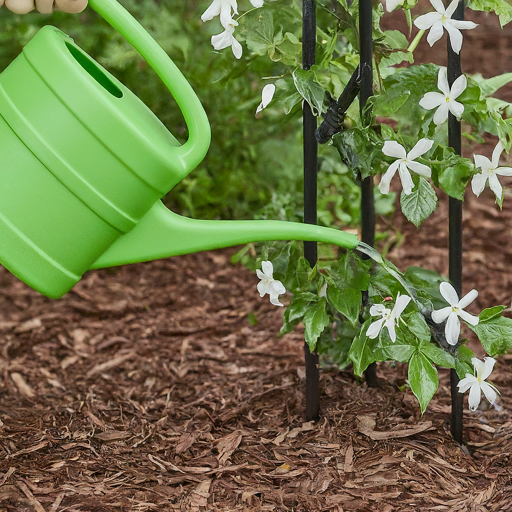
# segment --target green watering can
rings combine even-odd
[[[54,27],[47,26],[40,30],[23,51],[0,76],[0,263],[32,288],[51,298],[59,298],[71,289],[87,270],[145,261],[252,242],[290,239],[326,242],[353,249],[359,244],[356,236],[331,229],[309,225],[276,221],[206,221],[184,218],[168,210],[159,200],[195,168],[204,158],[210,143],[210,127],[203,108],[191,87],[164,51],[125,9],[114,0],[90,0],[90,5],[129,41],[154,69],[171,92],[182,111],[190,134],[189,140],[182,146],[145,105],[128,89],[78,47],[73,40]]]

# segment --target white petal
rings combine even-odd
[[[447,68],[445,67],[440,67],[438,75],[438,89],[443,93],[445,97],[449,95],[450,93],[450,88],[448,83],[447,74]]]
[[[405,165],[411,170],[417,174],[418,174],[427,178],[431,178],[431,169],[427,166],[418,162],[410,161]]]
[[[475,154],[473,155],[476,167],[480,168],[485,171],[487,171],[490,169],[495,168],[492,163],[487,157],[482,155]]]
[[[452,312],[452,308],[450,307],[446,307],[439,310],[433,310],[431,314],[432,320],[436,323],[440,324],[444,322]]]
[[[387,156],[393,157],[401,159],[405,159],[407,155],[406,156],[406,151],[404,147],[400,144],[395,141],[386,141],[381,151]]]
[[[504,149],[503,145],[500,140],[495,147],[492,154],[492,167],[495,168],[499,167],[499,160]]]
[[[386,8],[387,12],[391,12],[397,8],[399,6],[403,4],[404,0],[387,0],[386,3]]]
[[[459,3],[459,0],[452,0],[452,1],[446,9],[445,13],[445,17],[450,19],[455,11]]]
[[[476,376],[476,377],[481,379],[481,377],[485,369],[485,362],[478,359],[478,358],[475,357],[471,359],[474,368],[474,372]]]
[[[483,191],[485,187],[485,185],[487,181],[488,175],[484,175],[483,173],[480,173],[473,176],[471,183],[472,190],[474,194],[478,197]]]
[[[472,375],[468,374],[467,373],[465,379],[461,379],[457,385],[458,388],[460,393],[463,393],[467,391],[474,383],[478,383],[478,381],[476,377]]]
[[[395,324],[393,319],[390,319],[385,322],[385,327],[387,327],[391,341],[394,342],[396,341],[396,337]]]
[[[496,361],[494,358],[490,357],[485,357],[484,360],[484,367],[481,376],[481,380],[485,380],[489,377],[493,370]]]
[[[466,308],[469,304],[471,304],[478,296],[478,292],[476,289],[472,289],[472,290],[462,297],[458,303],[458,307],[462,309]]]
[[[257,276],[259,279],[263,279],[265,278],[265,274],[262,272],[260,271],[262,270],[257,269],[256,272]]]
[[[376,321],[371,324],[368,329],[366,333],[366,336],[371,339],[375,339],[379,334],[383,324],[385,320],[384,318],[381,319]]]
[[[232,42],[231,44],[233,53],[236,59],[240,59],[242,55],[243,51],[241,44],[240,44],[236,38],[232,36]]]
[[[223,49],[228,48],[232,43],[232,36],[233,30],[227,29],[219,34],[212,36],[211,43],[215,50],[219,51]]]
[[[477,382],[471,386],[468,400],[469,408],[471,411],[475,411],[478,407],[480,403],[481,397],[481,391],[480,384]]]
[[[260,281],[257,285],[257,289],[260,294],[260,297],[262,297],[268,293],[269,293],[272,291],[270,286],[264,281]]]
[[[262,261],[261,265],[262,267],[263,273],[267,276],[271,278],[273,278],[273,265],[271,261]]]
[[[442,17],[443,16],[436,12],[431,12],[420,16],[414,21],[414,25],[421,30],[427,30],[431,27],[437,22],[441,20]]]
[[[436,92],[427,92],[419,102],[419,105],[426,110],[430,110],[440,106],[444,102],[446,102],[444,95]]]
[[[250,0],[251,4],[256,8],[263,6],[264,2],[263,0]]]
[[[434,141],[425,138],[421,138],[416,144],[411,151],[407,154],[407,158],[409,161],[414,160],[420,156],[426,153],[432,148]]]
[[[448,107],[451,113],[458,119],[460,119],[464,111],[464,106],[463,104],[452,99],[448,102]]]
[[[411,297],[407,295],[398,295],[393,309],[392,314],[395,319],[398,319],[411,300]]]
[[[262,93],[262,101],[258,107],[256,113],[257,114],[262,110],[267,107],[273,98],[276,88],[274,84],[268,84],[263,88]]]
[[[443,14],[445,13],[445,8],[443,3],[442,0],[430,0],[430,2],[431,4],[438,13]]]
[[[274,292],[279,295],[286,293],[286,289],[280,280],[273,280],[271,286]]]
[[[454,287],[450,283],[443,281],[440,285],[440,292],[444,299],[452,306],[458,307],[459,301],[458,295]]]
[[[406,195],[410,195],[414,187],[414,183],[412,179],[411,175],[405,163],[401,162],[399,166],[399,174],[402,184],[403,190]]]
[[[201,20],[204,22],[211,20],[214,17],[220,14],[221,10],[222,0],[213,0],[212,4],[211,4],[201,17]]]
[[[448,318],[445,328],[445,336],[448,343],[453,346],[457,344],[460,332],[460,322],[456,313],[451,313]]]
[[[467,87],[467,80],[465,76],[466,75],[461,75],[453,82],[450,93],[450,97],[453,101],[454,100],[464,92],[464,91]]]
[[[387,310],[383,304],[376,304],[370,307],[370,315],[373,316],[381,316],[385,314]]]
[[[443,25],[441,21],[437,21],[432,27],[429,32],[427,37],[427,41],[431,47],[440,39],[442,38],[443,34]]]
[[[495,170],[495,174],[502,176],[512,176],[512,168],[508,167],[499,167]]]
[[[451,25],[460,30],[467,29],[473,29],[475,28],[479,25],[475,23],[470,21],[455,20],[451,19],[450,22]]]
[[[270,295],[270,301],[273,305],[282,307],[283,305],[283,304],[279,302],[279,298],[278,295]]]
[[[434,115],[433,120],[437,127],[438,126],[444,123],[448,118],[449,106],[448,102],[444,101],[437,110]]]
[[[460,308],[458,312],[459,317],[467,323],[473,326],[474,326],[478,325],[479,321],[479,317],[478,317],[467,312],[461,309]]]
[[[495,194],[497,199],[501,200],[503,194],[503,190],[498,178],[495,174],[490,174],[489,177],[489,185],[491,189]]]
[[[457,54],[459,54],[461,50],[463,39],[462,33],[457,28],[452,25],[450,20],[447,20],[444,25],[444,27],[449,34],[450,42],[453,51]]]
[[[480,385],[481,390],[491,405],[494,404],[497,398],[497,394],[496,392],[490,384],[486,382],[482,382]]]
[[[382,176],[378,187],[381,193],[385,195],[389,193],[390,185],[391,181],[395,174],[399,166],[400,162],[401,161],[397,160],[391,164],[385,174]]]

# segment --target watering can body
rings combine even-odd
[[[290,239],[325,241],[353,249],[358,243],[356,236],[325,228],[275,221],[199,221],[185,218],[168,211],[159,200],[196,167],[206,153],[210,140],[210,128],[204,110],[192,89],[165,53],[134,19],[114,0],[90,0],[90,4],[137,48],[168,87],[181,109],[189,130],[189,140],[182,146],[143,103],[119,81],[78,47],[73,40],[54,27],[42,28],[0,77],[0,263],[31,287],[51,298],[59,298],[72,288],[88,269],[125,264],[256,241]]]

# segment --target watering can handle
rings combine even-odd
[[[168,55],[138,22],[115,0],[89,0],[89,5],[115,29],[125,37],[135,49],[139,52],[158,75],[174,97],[182,112],[189,131],[189,140],[179,148],[172,147],[172,156],[168,159],[178,164],[177,172],[181,174],[180,180],[189,173],[201,162],[208,150],[211,138],[211,132],[209,122],[203,107],[192,88],[188,82]]]

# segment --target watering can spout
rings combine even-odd
[[[314,241],[328,243],[350,249],[356,248],[360,242],[355,235],[333,229],[320,226],[282,221],[225,221],[195,220],[180,216],[170,211],[159,200],[131,232],[122,236],[92,265],[92,269],[116,266],[228,247],[254,242],[284,240]]]

